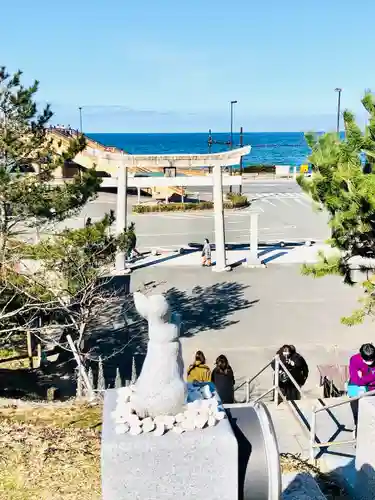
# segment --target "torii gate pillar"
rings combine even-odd
[[[216,265],[212,267],[212,271],[221,272],[228,270],[226,261],[225,238],[224,216],[223,197],[222,168],[220,164],[213,167],[213,190],[214,212],[215,243],[216,251]]]

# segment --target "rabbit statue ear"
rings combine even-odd
[[[139,292],[134,292],[133,296],[135,307],[137,311],[143,318],[147,319],[149,312],[150,306],[148,298],[143,294]]]

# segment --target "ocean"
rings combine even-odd
[[[208,134],[204,133],[143,133],[139,134],[133,133],[87,133],[88,136],[107,146],[114,146],[132,154],[153,154],[186,153],[198,154],[208,152]],[[284,165],[299,166],[305,163],[310,151],[305,141],[303,133],[297,132],[272,132],[270,133],[244,133],[244,144],[252,147],[250,154],[244,158],[244,165]],[[213,133],[212,137],[214,141],[223,142],[229,141],[229,133]],[[228,145],[214,144],[211,152],[218,152],[228,149]],[[238,146],[240,141],[239,134],[234,134],[233,139],[234,146]]]

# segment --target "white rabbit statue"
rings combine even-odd
[[[170,317],[168,301],[161,295],[146,296],[138,292],[134,292],[134,302],[138,313],[148,321],[149,337],[146,357],[139,377],[135,385],[130,404],[140,418],[149,417],[155,417],[161,415],[175,415],[182,411],[185,402],[187,387],[183,379],[184,372],[178,326],[169,322]]]

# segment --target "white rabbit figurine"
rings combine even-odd
[[[138,292],[134,292],[134,302],[138,313],[148,321],[149,335],[147,354],[139,377],[135,385],[130,403],[139,417],[155,417],[159,415],[176,415],[182,411],[185,401],[187,386],[183,379],[183,363],[179,338],[179,329],[175,324],[169,323],[169,304],[163,295],[146,296]]]

